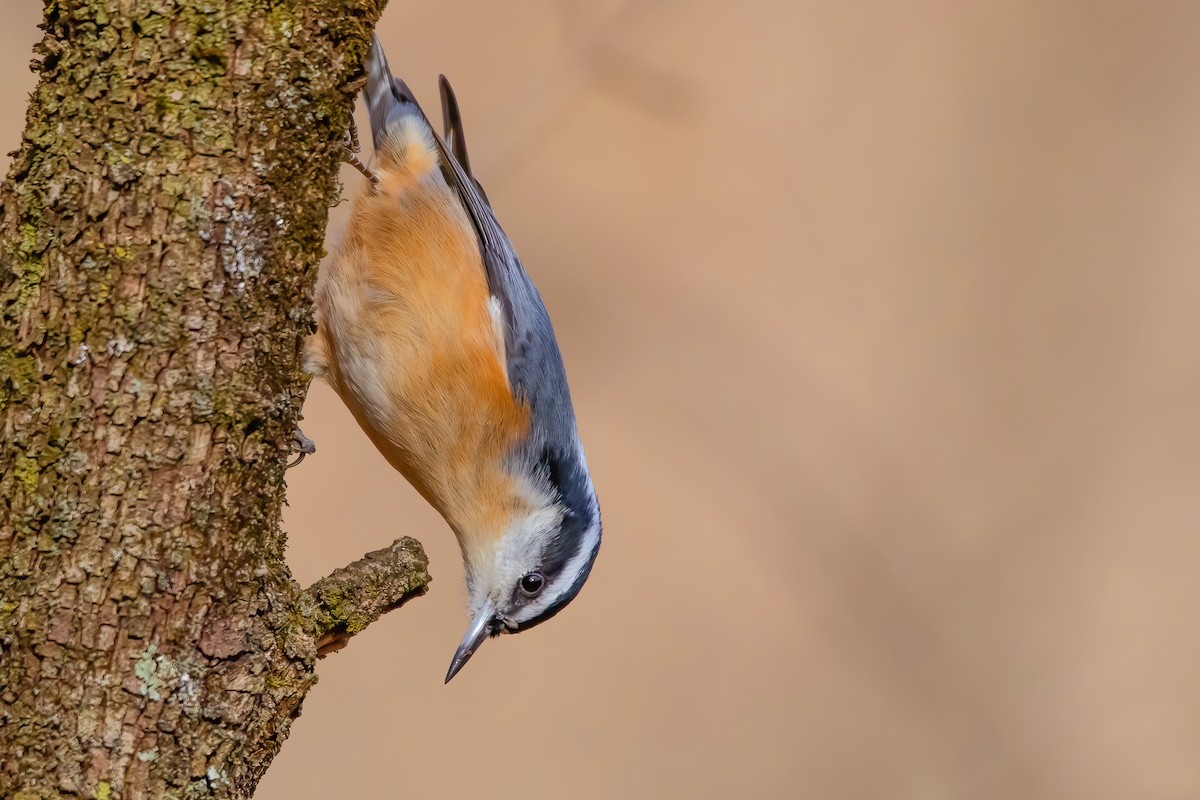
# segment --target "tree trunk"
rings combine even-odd
[[[384,0],[46,0],[45,33],[24,138],[0,195],[0,782],[2,798],[247,798],[282,743],[314,678],[315,658],[425,586],[428,577],[419,544],[405,539],[303,591],[288,574],[280,525],[286,458],[308,381],[299,364],[303,337],[312,330],[311,291],[362,60]]]

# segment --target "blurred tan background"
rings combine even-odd
[[[393,0],[380,28],[394,66],[432,107],[438,71],[450,75],[463,102],[475,167],[554,315],[607,525],[594,577],[570,609],[548,626],[488,643],[450,687],[441,680],[466,623],[460,561],[450,532],[374,451],[329,389],[313,387],[304,424],[321,451],[291,474],[290,560],[302,583],[408,533],[426,543],[436,580],[429,596],[388,617],[320,666],[321,678],[259,798],[1029,798],[1200,798],[1200,418],[1200,4],[1156,2],[866,3],[540,0],[514,4]],[[16,146],[40,2],[6,0],[4,142]]]

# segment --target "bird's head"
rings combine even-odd
[[[489,636],[524,631],[554,616],[579,593],[591,570],[600,546],[602,522],[592,483],[580,451],[565,453],[544,452],[541,457],[519,470],[520,510],[509,517],[507,527],[497,535],[459,538],[463,548],[472,616],[471,625],[456,653],[445,679],[448,683]]]

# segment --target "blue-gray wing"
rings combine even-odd
[[[413,113],[423,118],[438,146],[443,177],[458,194],[477,234],[490,293],[498,300],[503,316],[508,380],[515,394],[531,407],[535,435],[529,447],[571,454],[576,450],[575,422],[565,372],[553,328],[540,296],[525,271],[511,243],[497,221],[481,187],[471,174],[457,101],[447,81],[442,77],[443,116],[446,127],[445,139],[439,136],[407,86],[393,76],[380,42],[376,37],[367,64],[366,96],[376,145],[395,121]],[[529,454],[541,459],[541,452]]]
[[[491,293],[499,302],[503,316],[508,378],[515,394],[530,405],[539,445],[572,452],[576,438],[575,421],[564,366],[550,319],[539,293],[524,269],[511,243],[496,219],[482,187],[470,172],[460,114],[453,92],[443,75],[441,81],[446,138],[437,140],[447,183],[459,194],[478,236],[483,264]]]
[[[445,75],[439,75],[439,82],[443,114],[443,139],[464,171],[471,180],[485,204],[490,206],[490,202],[481,184],[476,180],[470,164],[461,113],[454,90]]]

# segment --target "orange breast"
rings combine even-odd
[[[499,536],[522,503],[518,488],[504,466],[505,453],[529,430],[529,412],[511,393],[504,364],[503,341],[498,339],[489,304],[490,297],[476,237],[463,208],[435,172],[422,177],[384,172],[382,190],[358,197],[342,247],[324,270],[318,288],[318,329],[331,382],[382,454],[441,512],[460,536]]]

